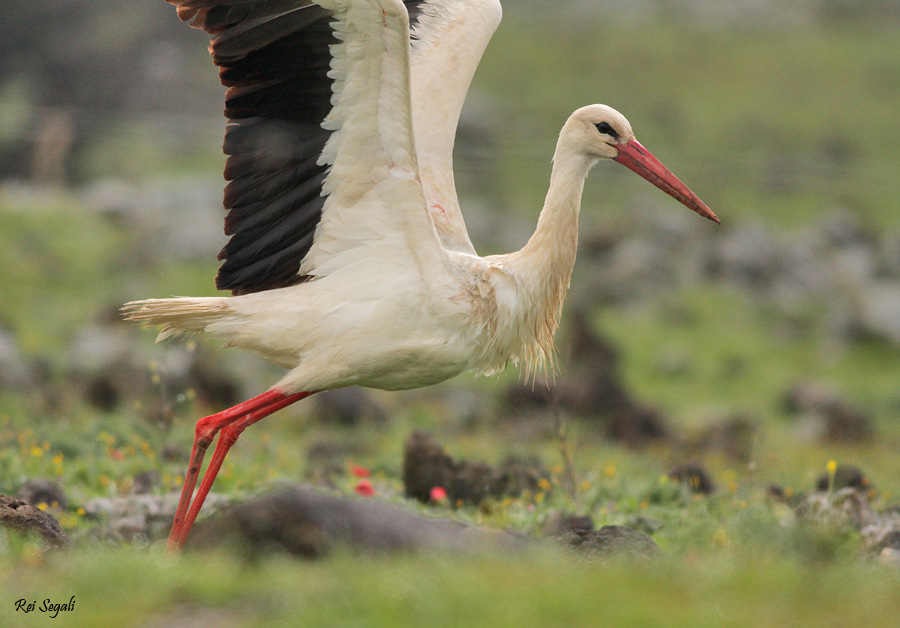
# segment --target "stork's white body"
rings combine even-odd
[[[574,112],[561,131],[554,158],[549,190],[534,235],[519,252],[483,258],[476,255],[466,231],[453,180],[452,152],[457,121],[474,71],[501,15],[499,0],[296,0],[296,6],[264,0],[166,0],[178,6],[179,17],[215,35],[211,49],[227,86],[226,112],[233,121],[226,135],[228,228],[233,235],[224,252],[219,284],[238,293],[237,297],[155,299],[127,304],[128,318],[163,327],[160,339],[183,332],[203,332],[256,352],[290,371],[268,393],[198,422],[191,464],[169,542],[180,547],[229,447],[246,426],[311,392],[351,385],[393,390],[433,385],[465,371],[493,373],[516,361],[533,370],[552,360],[554,336],[574,263],[583,182],[592,166],[603,157],[621,162],[705,217],[717,220],[713,213],[635,140],[629,122],[605,105],[591,105]],[[223,435],[195,500],[187,510],[206,447],[220,429]],[[285,49],[307,51],[310,66],[277,56]],[[326,81],[331,93],[327,115],[311,119],[324,105],[318,99]],[[291,100],[298,93],[309,96],[309,106]],[[328,55],[327,75],[318,63]]]
[[[583,156],[575,168],[567,168],[572,180],[558,181],[557,189],[565,190],[566,216],[551,245],[531,252],[541,259],[512,255],[478,258],[465,230],[453,179],[452,154],[456,126],[465,95],[484,48],[502,16],[498,0],[443,0],[432,5],[430,14],[421,18],[410,64],[404,25],[406,10],[399,1],[328,3],[347,7],[339,26],[350,35],[334,54],[333,68],[344,68],[344,85],[328,124],[339,130],[326,147],[327,159],[333,166],[325,186],[331,193],[313,246],[300,270],[317,278],[295,286],[231,297],[161,299],[135,303],[132,317],[166,325],[161,338],[183,331],[201,331],[254,351],[291,371],[274,387],[285,392],[320,390],[355,385],[392,390],[432,385],[468,370],[492,374],[521,359],[534,368],[551,357],[553,335],[574,260],[582,181],[596,157]],[[345,50],[362,29],[367,33],[355,55]],[[406,98],[411,106],[391,109]]]

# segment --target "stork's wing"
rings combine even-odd
[[[409,119],[409,28],[406,8],[399,0],[166,0],[177,7],[179,18],[213,35],[210,49],[227,91],[225,113],[229,119],[224,148],[228,156],[225,173],[226,234],[232,236],[218,257],[223,260],[216,282],[219,288],[242,294],[291,285],[325,271],[320,267],[338,252],[365,242],[374,235],[357,229],[350,241],[340,227],[339,205],[330,196],[337,195],[344,202],[381,182],[381,193],[401,198],[394,219],[404,221],[403,211],[418,212],[425,218],[402,227],[433,231],[416,175],[416,160]],[[417,20],[425,0],[404,0],[411,16]],[[385,171],[398,186],[384,186]],[[367,221],[376,223],[381,218],[368,215]],[[418,211],[410,205],[420,201]],[[372,179],[373,172],[383,180]]]
[[[485,48],[500,22],[502,11],[499,0],[428,0],[416,7],[416,22],[414,26],[411,65],[412,98],[416,141],[420,170],[430,210],[442,243],[446,248],[474,254],[459,205],[454,182],[452,155],[457,126],[467,91]]]

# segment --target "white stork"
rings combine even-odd
[[[465,372],[496,373],[512,361],[532,370],[552,359],[553,340],[576,254],[578,216],[584,180],[592,166],[604,158],[620,162],[701,215],[718,222],[714,213],[636,140],[628,120],[610,107],[595,104],[575,111],[562,128],[554,157],[549,190],[533,236],[521,250],[505,255],[477,257],[466,231],[453,183],[452,154],[455,132],[466,91],[482,54],[502,15],[499,0],[170,0],[182,20],[213,35],[210,49],[226,91],[226,231],[231,237],[221,253],[217,287],[233,292],[231,297],[150,299],[125,305],[126,318],[163,327],[159,340],[184,332],[205,332],[232,345],[253,350],[289,371],[268,392],[197,422],[191,458],[168,546],[182,547],[227,452],[247,426],[317,391],[355,385],[395,391],[431,385]],[[218,432],[220,438],[196,496],[192,498],[205,452]]]

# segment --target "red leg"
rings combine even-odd
[[[187,535],[187,531],[183,530],[191,503],[191,499],[206,451],[216,434],[223,428],[243,418],[255,417],[251,424],[282,408],[313,393],[308,392],[286,395],[276,390],[271,390],[224,411],[202,418],[196,425],[190,463],[185,479],[180,500],[168,541],[168,548],[175,549],[182,545]],[[221,464],[220,459],[205,490],[208,491]],[[230,445],[220,455],[223,460]],[[235,441],[242,429],[234,437]]]
[[[302,392],[275,400],[268,405],[252,412],[236,420],[222,428],[213,456],[205,472],[204,477],[182,522],[178,538],[174,539],[175,547],[183,547],[191,528],[211,488],[227,454],[245,428],[280,409],[312,394],[308,392]]]

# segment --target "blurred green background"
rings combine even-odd
[[[319,404],[289,409],[246,434],[228,461],[216,489],[246,495],[277,481],[315,477],[306,450],[322,440],[354,444],[346,462],[373,468],[380,497],[401,501],[400,465],[403,441],[413,427],[427,427],[454,455],[497,462],[507,454],[536,455],[558,477],[571,466],[578,479],[575,493],[559,489],[538,503],[529,495],[492,509],[461,508],[452,516],[536,533],[554,508],[590,515],[597,525],[627,523],[642,515],[661,523],[653,537],[673,559],[659,576],[627,564],[607,571],[545,557],[448,562],[398,607],[355,583],[353,604],[317,610],[324,625],[412,625],[426,615],[439,625],[506,625],[492,614],[498,597],[513,605],[539,582],[519,576],[507,598],[490,584],[531,568],[569,571],[564,592],[551,587],[530,606],[540,625],[591,624],[590,586],[610,590],[610,625],[731,625],[892,625],[900,606],[896,571],[877,571],[862,554],[859,536],[786,533],[783,511],[767,497],[771,483],[795,493],[809,491],[830,460],[859,466],[877,489],[872,501],[882,512],[900,500],[900,160],[900,2],[836,0],[711,2],[698,0],[628,2],[505,0],[503,23],[484,56],[463,115],[456,150],[457,187],[475,246],[483,255],[511,250],[525,243],[542,204],[557,132],[573,109],[597,101],[627,115],[638,138],[718,214],[724,225],[708,224],[615,164],[600,164],[586,184],[579,256],[560,336],[560,365],[550,402],[518,402],[530,390],[513,371],[491,380],[464,376],[428,390],[369,397],[387,418],[338,425]],[[116,309],[130,299],[176,295],[211,295],[221,234],[222,94],[202,34],[184,26],[165,1],[45,0],[5,13],[0,29],[0,492],[14,494],[33,477],[59,481],[70,500],[60,519],[75,538],[87,538],[94,526],[82,509],[88,499],[128,494],[138,472],[157,472],[156,494],[177,489],[195,418],[266,389],[280,373],[249,356],[201,344],[152,345],[154,334],[118,323]],[[27,587],[67,591],[85,565],[98,562],[94,547],[45,563],[28,544],[5,540],[0,549],[6,564],[27,565]],[[312,567],[321,581],[277,559],[262,579],[281,592],[293,578],[330,600],[340,598],[341,576],[357,572],[355,560],[344,557]],[[720,490],[712,497],[655,501],[662,473],[688,459],[704,462]],[[622,438],[597,382],[603,369],[664,431]],[[173,573],[152,555],[99,553],[99,563],[119,560],[143,576],[126,580],[126,598]],[[220,591],[180,574],[198,607],[216,607],[241,587],[225,581]],[[166,586],[126,622],[173,613],[187,601]],[[429,558],[366,564],[396,581],[419,578]],[[289,626],[294,603],[273,603],[240,616],[232,626],[266,620]],[[586,334],[618,354],[612,365],[580,352]],[[870,592],[876,602],[861,610],[840,585]],[[738,440],[739,456],[722,443],[735,424],[751,426]],[[91,625],[103,601],[95,598],[71,625]],[[197,568],[223,568],[218,558],[193,558]],[[671,611],[671,599],[688,598],[684,611]],[[468,612],[444,607],[446,593]],[[718,598],[727,621],[707,603]],[[349,475],[337,487],[353,492]],[[446,609],[438,621],[428,608]]]

